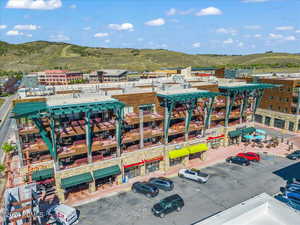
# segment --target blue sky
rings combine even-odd
[[[240,54],[259,53],[271,50],[278,52],[300,53],[300,0],[37,0],[0,0],[0,40],[6,41],[10,43],[20,43],[38,40],[59,41],[94,47],[141,48],[160,48],[196,54]]]

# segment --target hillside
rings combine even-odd
[[[149,49],[138,49],[98,48],[94,48],[75,45],[64,43],[37,41],[21,44],[11,44],[4,42],[0,42],[0,70],[7,71],[23,71],[27,72],[48,69],[62,68],[72,70],[92,70],[104,68],[116,68],[143,71],[157,69],[164,67],[199,66],[216,66],[237,67],[245,67],[250,66],[263,69],[277,69],[293,68],[297,71],[300,67],[300,54],[276,53],[257,54],[238,56],[216,55],[199,54],[193,55],[159,49],[155,50]]]

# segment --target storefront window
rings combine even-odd
[[[155,162],[150,162],[146,164],[146,173],[150,173],[156,171],[160,170],[159,169],[159,165],[160,161],[153,161]]]
[[[139,166],[132,166],[134,167],[125,168],[124,174],[125,172],[125,177],[131,178],[136,177],[141,175],[141,167]]]
[[[185,157],[178,157],[180,158],[170,159],[170,166],[175,166],[181,164],[184,158]]]

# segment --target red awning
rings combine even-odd
[[[221,136],[212,137],[208,137],[207,140],[210,140],[224,138],[226,136],[224,135],[219,135]]]
[[[144,164],[144,161],[142,161],[140,162],[127,165],[124,165],[124,168],[128,168],[141,165]]]
[[[157,156],[159,157],[156,157],[149,159],[143,161],[146,163],[157,161],[163,160],[163,156]]]

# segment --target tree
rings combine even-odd
[[[2,150],[6,153],[10,153],[16,149],[16,146],[10,144],[6,142],[2,145]]]
[[[6,168],[5,167],[3,164],[0,164],[0,174],[4,172]]]

